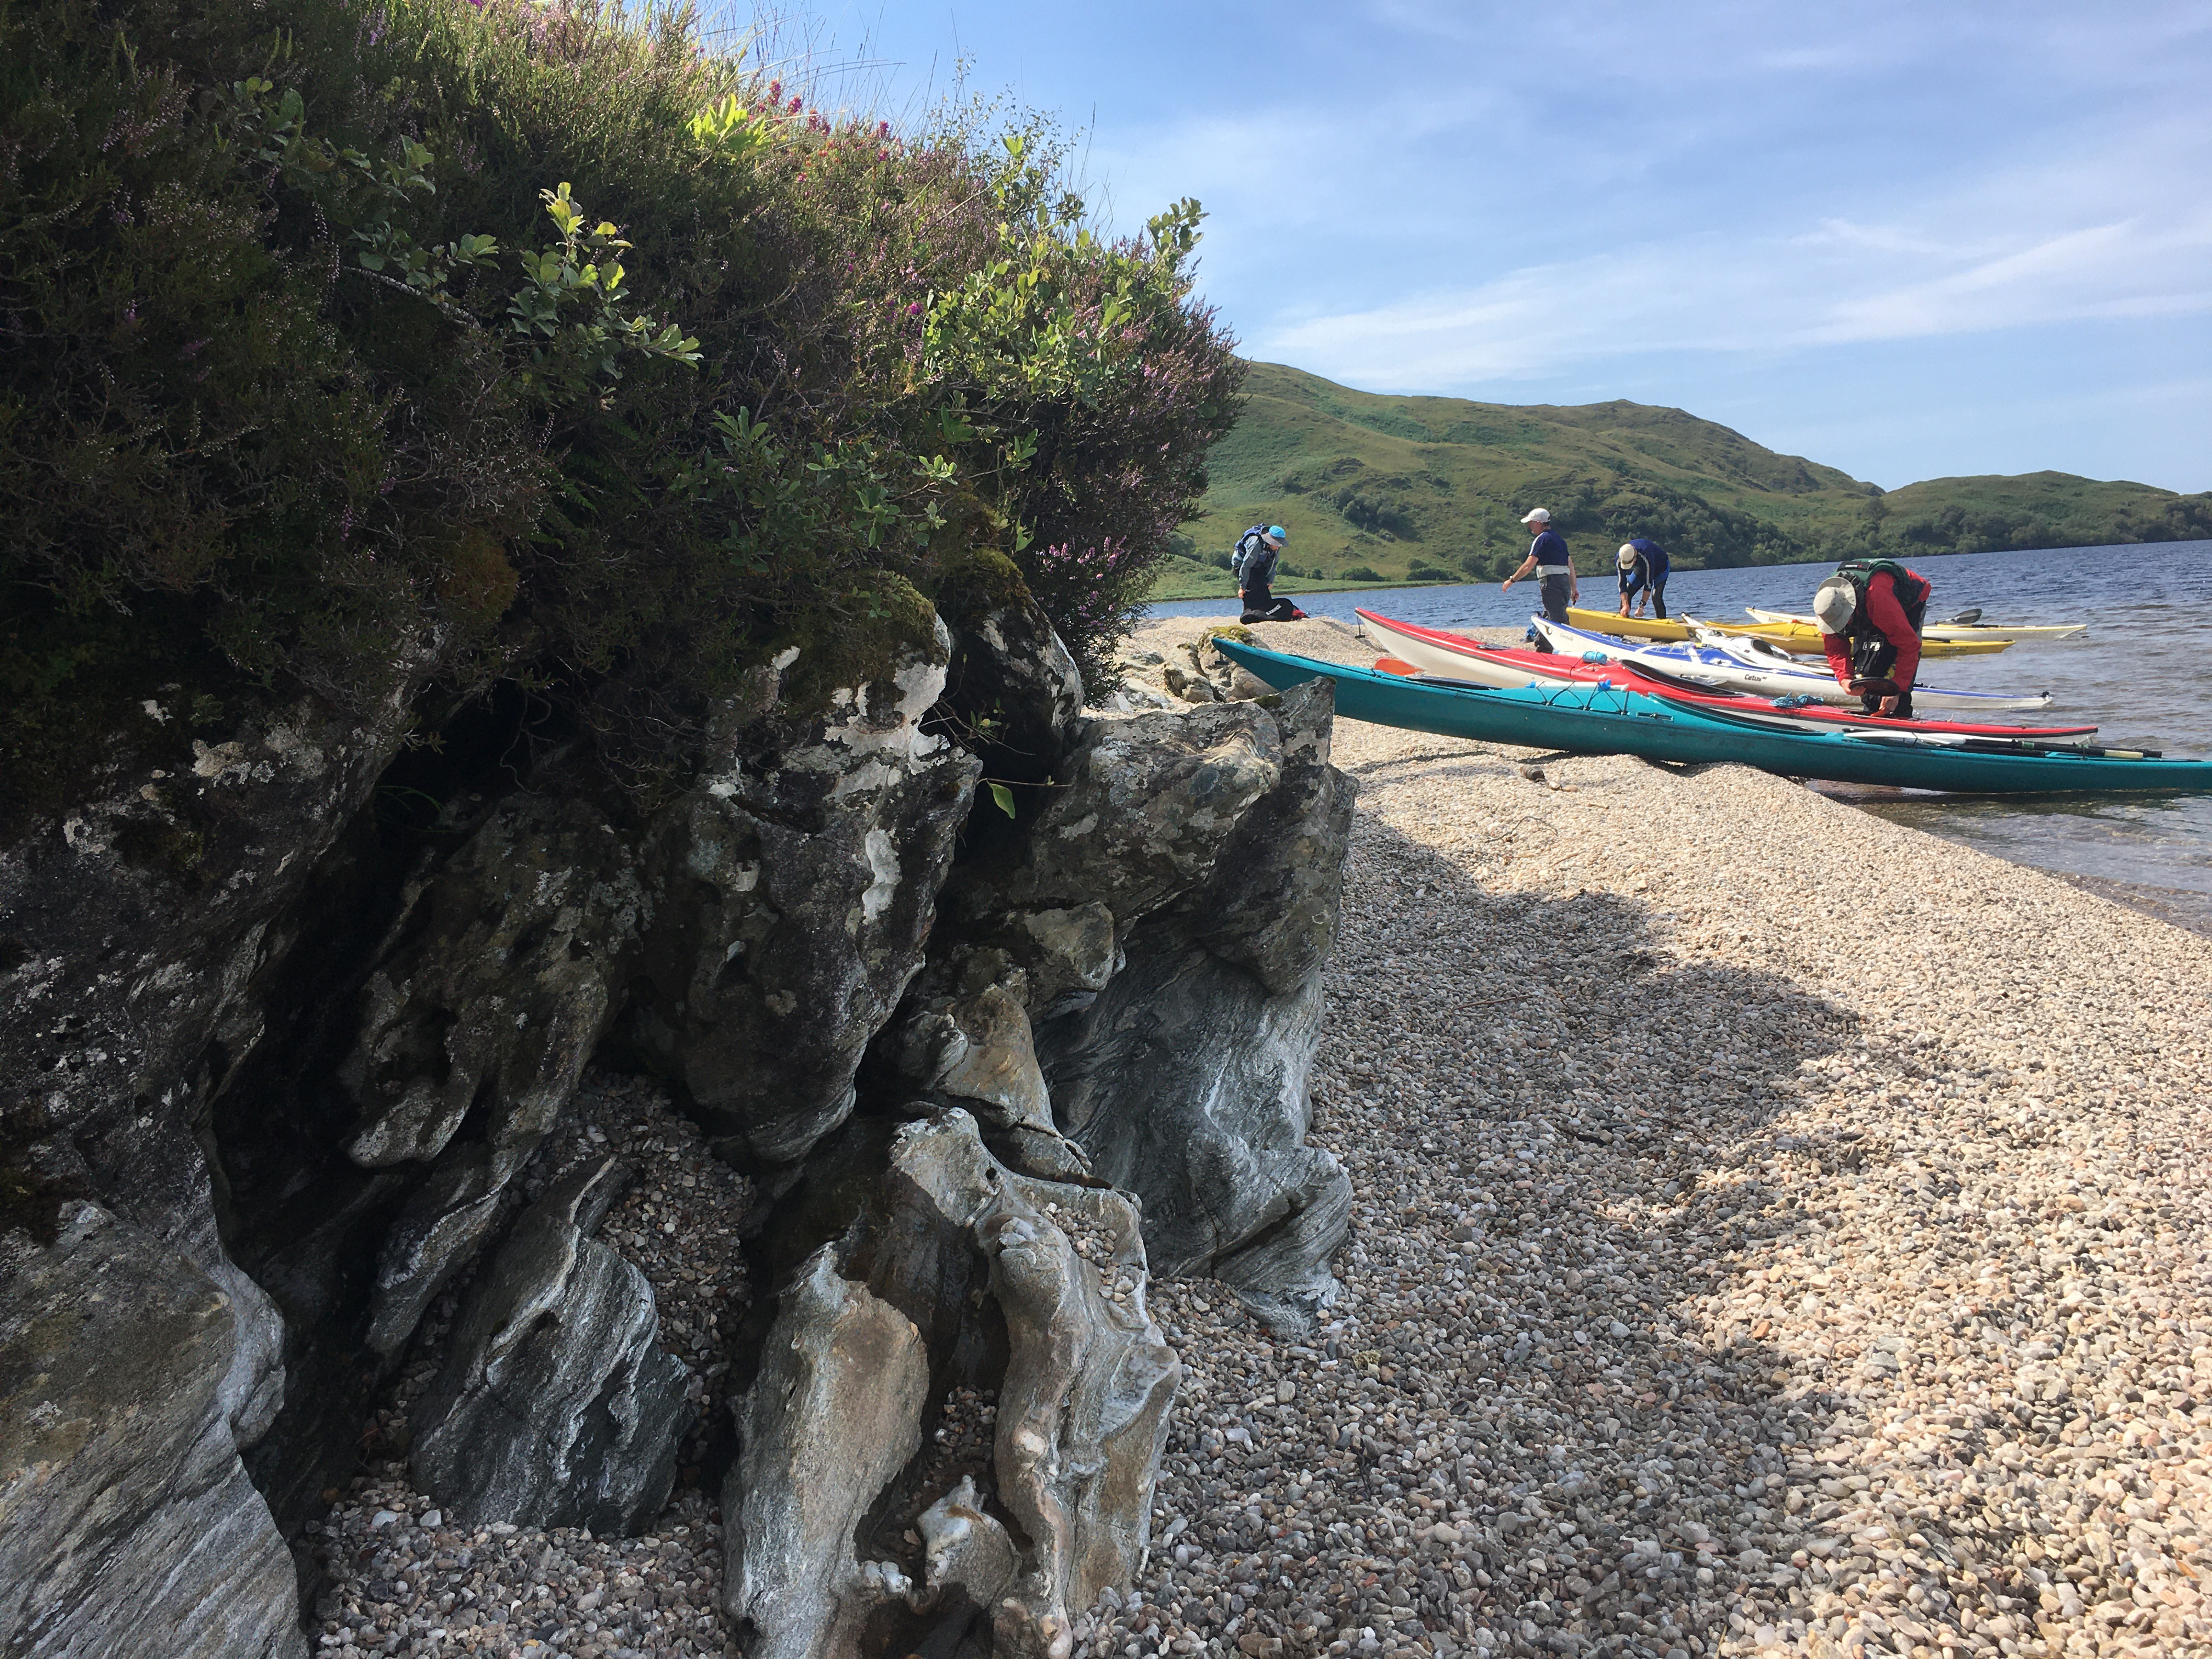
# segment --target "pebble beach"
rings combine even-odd
[[[1742,1655],[2212,1654],[2203,1576],[2212,1572],[2212,1310],[2205,1257],[2207,944],[2049,878],[1871,817],[1785,781],[1730,766],[1684,773],[1626,758],[1562,758],[1340,721],[1334,759],[1361,784],[1311,1136],[1348,1165],[1359,1196],[1332,1323],[1303,1344],[1273,1340],[1205,1282],[1158,1286],[1152,1303],[1189,1368],[1163,1478],[1149,1573],[1087,1633],[1089,1652]],[[1377,653],[1340,623],[1316,621],[1255,629],[1270,647],[1365,665]],[[1179,617],[1132,642],[1173,661],[1203,623]]]
[[[1150,1303],[1185,1363],[1143,1577],[1079,1622],[1077,1654],[1734,1656],[2212,1654],[2212,1293],[2205,1261],[2207,941],[2051,878],[1895,825],[1762,773],[1547,756],[1340,721],[1334,758],[1361,787],[1314,1097],[1313,1139],[1346,1163],[1358,1194],[1338,1301],[1308,1340],[1273,1335],[1208,1280],[1152,1285]],[[307,1540],[325,1578],[313,1636],[324,1653],[735,1654],[717,1620],[720,1515],[690,1487],[645,1540],[456,1529],[404,1480],[405,1407],[419,1376],[396,1388],[378,1429],[391,1443]],[[612,1145],[641,1171],[601,1237],[653,1278],[703,1411],[720,1411],[719,1339],[746,1298],[732,1233],[749,1193],[645,1087],[599,1079],[559,1161]],[[1273,647],[1366,664],[1376,652],[1343,625],[1319,620],[1256,630]],[[1205,622],[1178,617],[1130,642],[1172,666]]]

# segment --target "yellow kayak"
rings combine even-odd
[[[1926,623],[1923,629],[1923,641],[1969,642],[1995,639],[2014,641],[2026,638],[2068,639],[2085,632],[2088,624],[2011,625],[1950,621]],[[1756,624],[1768,626],[1793,624],[1813,626],[1812,617],[1747,606]]]
[[[1625,617],[1614,613],[1571,606],[1567,613],[1569,625],[1612,635],[1680,642],[1695,637],[1690,620]],[[1717,624],[1700,622],[1696,626],[1725,635],[1767,639],[1794,656],[1823,656],[1820,630],[1814,625],[1793,622],[1747,624]],[[1923,640],[1923,658],[1993,654],[2011,646],[2011,639],[1962,641]]]

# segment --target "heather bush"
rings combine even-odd
[[[303,0],[276,16],[251,0],[15,0],[0,16],[0,482],[11,533],[0,545],[0,785],[21,804],[156,686],[181,685],[211,722],[294,684],[366,706],[428,660],[438,678],[427,724],[502,680],[586,732],[619,774],[650,782],[738,672],[794,642],[818,684],[869,671],[918,626],[951,556],[980,544],[1012,555],[1087,669],[1097,673],[1204,484],[1204,453],[1231,421],[1241,366],[1189,288],[1196,205],[1178,204],[1133,242],[1100,239],[1036,123],[997,131],[960,112],[911,133],[810,110],[803,95],[702,51],[690,13],[568,1]]]

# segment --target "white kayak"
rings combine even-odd
[[[1578,656],[1548,653],[1556,662],[1557,671],[1514,660],[1512,657],[1534,654],[1527,651],[1494,653],[1470,640],[1461,647],[1434,637],[1440,630],[1415,630],[1364,610],[1357,612],[1388,654],[1424,673],[1471,682],[1498,689],[1517,690],[1537,684],[1573,684],[1583,678],[1577,672],[1584,666]]]
[[[1997,625],[1972,621],[1954,620],[1923,623],[1921,632],[1923,640],[1957,643],[1999,639],[2066,639],[2086,632],[2087,623],[2049,625]],[[1760,623],[1819,626],[1813,616],[1746,607],[1747,614]]]
[[[1857,705],[1859,696],[1845,690],[1825,667],[1816,671],[1778,653],[1779,660],[1769,660],[1758,648],[1767,641],[1739,638],[1653,646],[1644,642],[1629,642],[1557,623],[1538,615],[1531,623],[1553,650],[1577,658],[1586,652],[1598,652],[1608,659],[1712,689],[1766,697],[1807,696],[1838,706]],[[1966,709],[1995,712],[2033,711],[2050,705],[2048,692],[2033,696],[1954,690],[1920,684],[1913,690],[1915,709]]]

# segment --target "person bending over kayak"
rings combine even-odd
[[[1578,585],[1569,550],[1563,538],[1550,527],[1551,516],[1547,510],[1538,507],[1521,520],[1535,532],[1529,551],[1521,566],[1501,583],[1501,592],[1510,588],[1514,582],[1534,574],[1539,578],[1543,612],[1551,622],[1565,624],[1567,606],[1579,600]]]
[[[1272,595],[1271,585],[1280,550],[1286,539],[1286,531],[1279,525],[1251,526],[1240,538],[1231,560],[1243,605],[1240,620],[1245,623],[1304,619],[1306,614],[1286,598],[1278,599]]]
[[[1643,592],[1658,619],[1667,618],[1663,593],[1670,568],[1669,557],[1662,546],[1649,538],[1638,538],[1621,545],[1617,555],[1620,589],[1620,614],[1624,617],[1631,615],[1631,601]],[[1644,605],[1638,601],[1634,612],[1640,615]]]
[[[1861,696],[1864,711],[1906,719],[1912,718],[1912,690],[1921,654],[1920,630],[1932,591],[1931,582],[1898,562],[1885,558],[1845,561],[1816,591],[1814,605],[1827,659],[1838,683]]]

